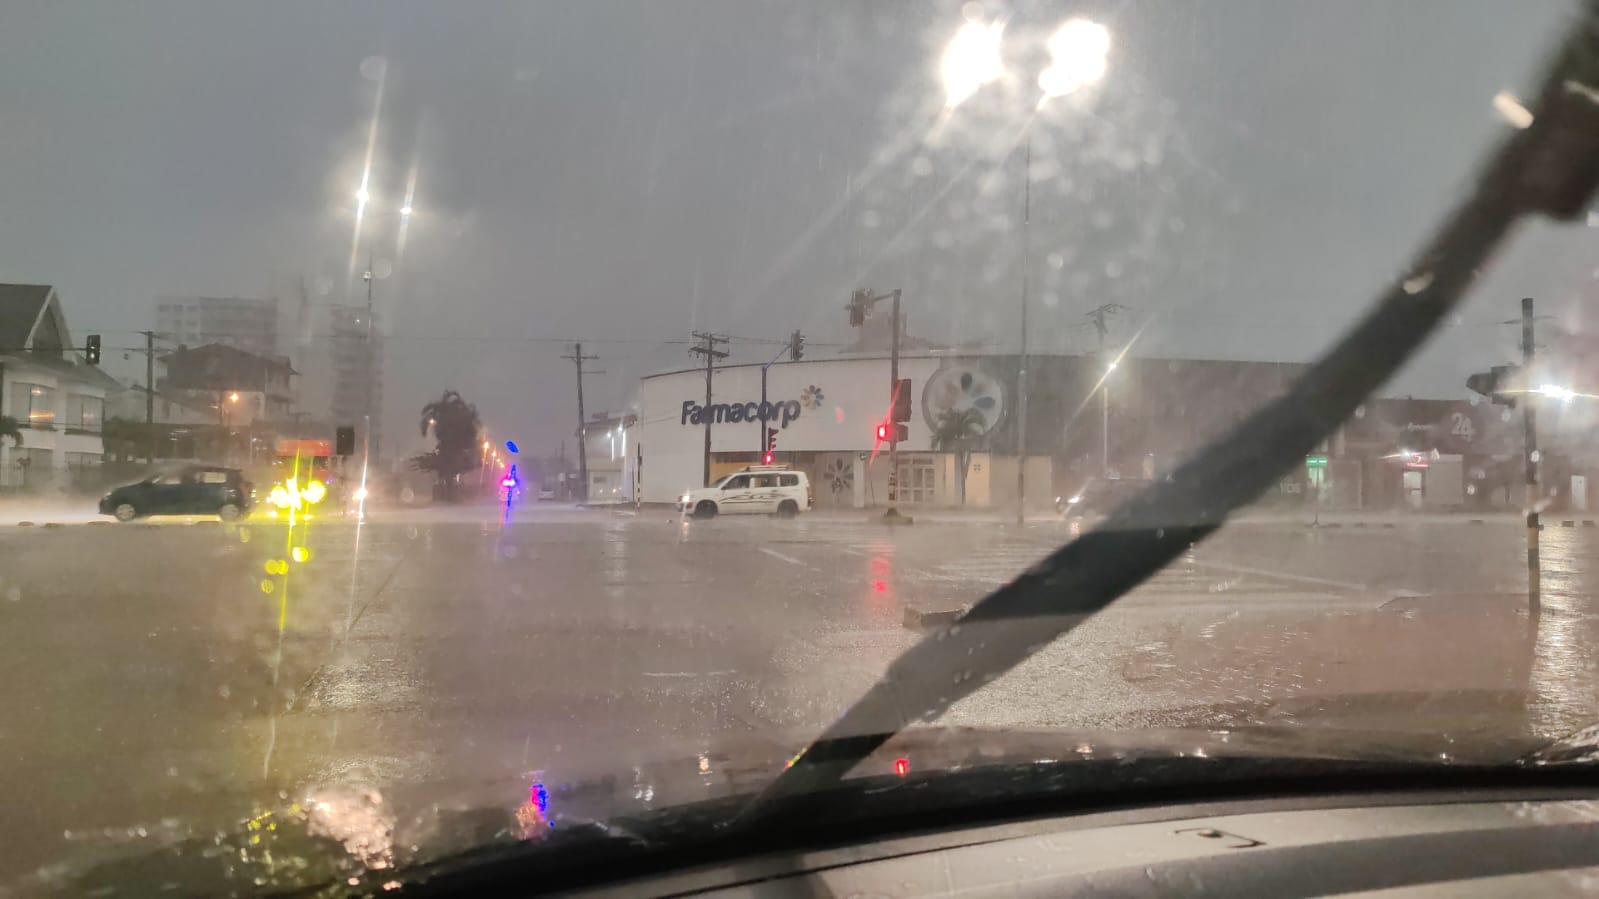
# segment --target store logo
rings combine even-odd
[[[818,409],[822,404],[824,397],[822,389],[814,385],[810,385],[803,390],[800,397],[800,402],[805,409],[812,410]]]
[[[692,400],[685,400],[681,405],[680,425],[702,425],[708,423],[732,423],[766,421],[784,428],[801,416],[801,402],[796,400],[763,403],[755,402],[716,404],[707,407],[699,405]]]

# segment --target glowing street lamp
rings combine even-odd
[[[240,394],[236,391],[230,393],[229,398],[229,402],[236,404],[240,401]]]
[[[364,206],[370,201],[370,193],[364,184],[356,191],[355,196],[359,204]]]
[[[1105,74],[1111,40],[1109,30],[1100,24],[1086,19],[1075,18],[1064,22],[1047,43],[1052,59],[1051,65],[1039,74],[1037,83],[1047,99],[1067,95],[1101,80]]]
[[[1004,27],[1002,23],[967,22],[959,29],[946,47],[940,66],[940,75],[946,95],[946,107],[952,109],[971,97],[984,85],[998,79],[1003,73],[1003,65],[1000,55],[1000,48]]]
[[[1568,400],[1575,396],[1575,392],[1568,388],[1562,386],[1550,384],[1546,384],[1539,387],[1535,392],[1545,397],[1563,400]]]

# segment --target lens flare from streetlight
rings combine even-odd
[[[1004,23],[991,23],[967,22],[961,26],[946,47],[940,65],[940,77],[946,93],[946,107],[952,109],[971,97],[984,85],[997,79],[1004,73],[1000,52]]]
[[[358,189],[355,195],[358,202],[364,206],[370,199],[370,194],[367,188],[364,185]]]
[[[1107,69],[1107,59],[1111,41],[1110,32],[1105,26],[1089,20],[1073,18],[1065,22],[1048,41],[1052,62],[1038,77],[1038,86],[1049,99],[1063,96],[1100,81]]]
[[[1569,400],[1574,396],[1574,391],[1568,388],[1558,385],[1550,384],[1546,384],[1539,387],[1536,392],[1546,397],[1554,399]]]
[[[401,207],[399,211],[400,215],[405,216],[410,216],[414,211],[411,205],[408,204]]]

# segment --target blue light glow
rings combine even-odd
[[[505,443],[506,448],[510,453],[515,454],[519,452],[517,444],[514,441],[508,440]]]

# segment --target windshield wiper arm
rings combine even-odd
[[[971,608],[960,620],[920,641],[891,664],[883,677],[806,749],[744,812],[747,818],[773,797],[817,789],[839,779],[906,725],[940,716],[950,705],[1002,675],[1158,571],[1293,468],[1403,364],[1461,298],[1479,270],[1519,218],[1537,212],[1568,221],[1585,209],[1599,184],[1599,0],[1588,0],[1548,69],[1529,126],[1509,136],[1489,159],[1470,196],[1445,222],[1411,267],[1378,301],[1372,310],[1282,396],[1112,513],[1100,526],[1059,550]]]

